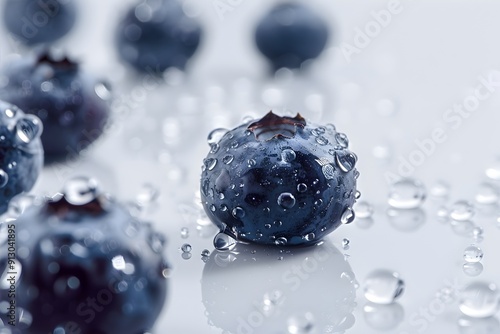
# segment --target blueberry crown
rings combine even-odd
[[[306,121],[299,113],[294,117],[282,117],[277,115],[270,111],[261,119],[248,125],[248,130],[253,132],[257,140],[269,140],[275,138],[292,138],[296,135],[297,127],[304,128],[306,125]]]

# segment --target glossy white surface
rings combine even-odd
[[[500,153],[500,83],[499,4],[493,1],[401,1],[400,10],[349,62],[338,48],[343,43],[353,44],[357,32],[375,19],[370,12],[387,9],[391,1],[367,0],[309,1],[331,21],[335,32],[329,49],[304,75],[296,75],[294,80],[274,81],[266,77],[266,65],[253,46],[252,33],[256,21],[272,3],[261,0],[223,1],[236,6],[221,19],[214,8],[215,1],[187,1],[190,10],[199,14],[205,28],[202,48],[192,61],[187,75],[179,85],[167,85],[151,78],[132,74],[118,62],[112,45],[113,27],[131,1],[107,0],[80,0],[81,16],[74,33],[59,43],[60,47],[84,62],[87,69],[112,81],[117,95],[113,125],[105,137],[93,146],[81,160],[46,168],[34,191],[40,193],[58,191],[67,177],[84,173],[97,177],[108,190],[122,200],[132,200],[145,182],[150,182],[162,191],[157,210],[147,216],[169,239],[167,254],[173,267],[167,306],[157,324],[155,333],[286,333],[294,323],[289,317],[314,324],[308,333],[466,333],[500,333],[498,318],[460,320],[457,296],[453,291],[444,299],[442,288],[458,288],[478,280],[500,284],[498,204],[479,207],[472,223],[439,223],[436,212],[441,205],[464,199],[473,202],[480,183],[486,179],[485,171]],[[215,127],[235,127],[245,115],[261,116],[271,108],[284,106],[316,122],[332,122],[349,137],[353,151],[359,156],[359,187],[363,199],[374,205],[373,223],[359,220],[334,232],[322,246],[305,250],[280,251],[246,248],[236,255],[214,252],[211,239],[216,231],[208,225],[199,232],[197,221],[205,219],[195,203],[202,158],[209,152],[205,136]],[[428,198],[422,209],[392,211],[387,215],[388,173],[397,174],[403,160],[417,162],[412,175],[422,180],[429,190],[440,179],[450,184],[450,195],[447,201]],[[362,292],[365,277],[379,267],[400,272],[407,290],[395,305],[368,304]],[[473,224],[484,228],[482,272],[478,277],[469,277],[463,273],[463,250],[475,241],[470,235]],[[0,62],[5,63],[13,52],[26,52],[0,31]],[[477,87],[484,97],[470,113],[453,113],[454,105],[471,103]],[[184,261],[178,249],[186,242],[192,245],[192,258]],[[263,309],[264,296],[278,293],[276,305]],[[354,274],[361,286],[355,293],[354,284],[343,273]],[[206,264],[200,254],[205,248],[213,252]],[[350,239],[350,249],[342,250],[342,238]],[[182,239],[181,227],[189,227],[189,238]],[[428,143],[434,135],[434,141],[422,150],[423,142]]]

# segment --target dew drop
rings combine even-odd
[[[373,206],[369,203],[365,201],[360,201],[354,205],[354,210],[357,218],[368,218],[372,217],[374,211]]]
[[[245,216],[245,212],[244,209],[238,206],[232,210],[232,213],[233,217],[239,220],[240,220]]]
[[[208,249],[204,249],[203,251],[202,249],[201,255],[202,257],[206,257],[210,256],[210,251]]]
[[[189,237],[189,229],[186,227],[182,227],[180,232],[181,238],[186,239]]]
[[[346,238],[345,237],[342,241],[342,247],[344,250],[348,250],[350,247],[350,240]]]
[[[316,137],[323,135],[326,131],[326,129],[322,127],[317,127],[319,128],[316,128],[312,130],[311,129],[311,134]]]
[[[278,197],[277,202],[282,208],[286,209],[290,209],[294,207],[296,202],[296,200],[294,196],[290,193],[284,192],[286,193],[281,193]]]
[[[213,158],[207,158],[205,159],[204,160],[204,166],[210,171],[212,171],[215,167],[217,164],[217,159]]]
[[[219,251],[230,251],[234,249],[237,243],[235,239],[232,237],[224,233],[220,232],[215,237],[213,241],[213,244],[215,248]]]
[[[305,240],[307,241],[311,241],[315,239],[315,233],[308,233],[310,234],[306,234],[304,237]]]
[[[290,149],[284,149],[281,153],[281,158],[283,162],[285,162],[289,163],[295,160],[296,158],[296,152]]]
[[[368,301],[378,304],[391,304],[401,296],[404,291],[405,287],[404,281],[400,277],[398,273],[383,269],[378,269],[369,274],[365,282],[364,295]]]
[[[280,237],[275,240],[275,244],[281,246],[286,245],[288,241],[287,238],[283,237]]]
[[[207,141],[210,146],[214,144],[218,144],[219,142],[225,134],[229,132],[229,130],[222,128],[218,128],[213,130],[208,134]]]
[[[475,213],[475,209],[473,205],[469,202],[464,200],[461,200],[456,202],[451,206],[450,211],[450,218],[456,221],[465,221],[469,220],[473,217]]]
[[[355,214],[351,207],[347,207],[342,214],[341,219],[341,223],[344,224],[349,224],[353,222],[355,218]]]
[[[484,318],[492,316],[497,312],[499,298],[499,294],[495,284],[482,282],[473,282],[463,289],[460,295],[459,302],[459,308],[462,313],[473,318]]]
[[[322,166],[322,172],[326,179],[329,180],[334,179],[335,177],[335,168],[334,166],[330,164],[327,164]]]
[[[232,155],[228,155],[224,156],[222,161],[223,161],[224,164],[228,165],[232,163],[234,159],[234,156]]]
[[[482,250],[478,247],[474,245],[470,245],[464,250],[464,254],[463,256],[465,261],[470,263],[474,263],[479,262],[482,260],[484,254]]]
[[[302,193],[306,192],[308,188],[306,184],[302,183],[301,183],[297,185],[297,191],[301,193]]]
[[[328,139],[323,136],[318,136],[320,137],[316,137],[316,141],[318,144],[323,146],[328,144],[329,143]]]
[[[356,189],[355,195],[355,199],[358,200],[361,196],[361,192],[357,190]]]
[[[17,114],[15,110],[8,108],[4,110],[5,115],[9,118],[12,118]]]
[[[2,188],[6,186],[8,182],[9,178],[7,173],[2,169],[0,169],[0,188]]]
[[[497,203],[499,200],[499,193],[496,187],[488,183],[483,183],[481,184],[480,184],[477,191],[475,195],[475,201],[479,204],[485,205],[489,205]]]
[[[336,163],[343,172],[348,172],[352,170],[355,166],[357,162],[357,157],[354,153],[347,150],[343,150],[339,151],[336,151],[335,157]]]
[[[17,121],[16,126],[16,137],[21,143],[28,144],[40,136],[43,130],[43,126],[42,123],[38,117],[31,115],[27,115]]]
[[[339,146],[343,148],[348,148],[349,144],[349,141],[347,135],[343,133],[336,133],[335,136],[335,138]]]
[[[388,203],[391,207],[399,209],[412,209],[420,207],[424,201],[426,197],[426,191],[423,183],[418,180],[409,178],[405,178],[400,180],[393,183],[390,187],[388,199]]]
[[[186,243],[181,246],[181,251],[184,253],[190,253],[192,249],[192,246],[189,244]]]

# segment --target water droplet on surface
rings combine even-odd
[[[478,276],[482,273],[483,269],[483,265],[479,262],[474,262],[476,263],[464,263],[463,266],[463,271],[467,276],[474,277]]]
[[[250,168],[255,166],[256,164],[256,160],[254,159],[249,159],[247,162],[247,166]]]
[[[339,146],[345,149],[346,148],[348,148],[349,144],[349,140],[346,134],[342,133],[336,133],[335,136],[335,138]]]
[[[290,163],[296,159],[296,152],[290,149],[284,149],[281,153],[281,160],[284,162]]]
[[[483,229],[481,227],[477,226],[475,226],[472,230],[472,235],[475,241],[478,242],[482,242],[483,240]]]
[[[283,193],[279,195],[277,201],[278,205],[285,209],[290,209],[294,207],[296,202],[295,197],[290,193]]]
[[[207,158],[205,159],[204,160],[204,164],[205,168],[211,171],[214,169],[217,164],[217,159],[213,158]]]
[[[301,183],[297,185],[297,191],[301,193],[302,193],[306,192],[308,188],[306,184],[302,183]]]
[[[225,134],[229,132],[229,130],[222,128],[218,128],[213,130],[208,134],[207,141],[210,146],[213,144],[218,144],[219,142]]]
[[[348,172],[352,170],[356,166],[357,160],[357,156],[353,153],[347,150],[343,150],[341,151],[336,151],[335,157],[336,163],[342,171],[347,173]]]
[[[478,282],[473,282],[463,289],[460,294],[459,303],[459,308],[461,312],[467,316],[475,318],[484,318],[492,316],[496,313],[498,308],[499,294],[496,285],[492,283]]]
[[[341,223],[344,224],[349,224],[353,222],[355,218],[355,214],[351,207],[347,207],[344,211],[341,216]]]
[[[354,210],[357,218],[369,218],[373,215],[374,211],[374,210],[371,204],[365,201],[360,201],[354,205]]]
[[[391,304],[401,296],[404,291],[405,287],[404,281],[400,277],[398,273],[383,269],[378,269],[369,274],[366,280],[364,290],[364,296],[369,301],[378,304]]]
[[[424,201],[426,196],[426,191],[423,183],[418,180],[409,178],[405,178],[391,184],[390,187],[388,199],[388,203],[391,207],[399,209],[412,209],[420,207]]]
[[[233,209],[232,212],[233,217],[239,220],[240,220],[245,216],[245,212],[244,209],[238,206]]]
[[[328,139],[323,136],[318,136],[320,137],[316,137],[316,143],[320,144],[318,145],[323,145],[323,146],[328,144],[329,143]]]
[[[237,243],[237,241],[232,237],[222,232],[219,232],[215,237],[213,241],[213,244],[215,248],[219,251],[230,251],[234,249]]]
[[[71,204],[79,206],[87,204],[93,201],[99,196],[100,192],[99,188],[98,183],[95,179],[86,177],[75,177],[66,182],[63,192],[65,200]]]
[[[8,182],[9,178],[7,173],[2,169],[0,169],[0,188],[2,188],[6,186]]]
[[[487,183],[484,183],[480,184],[475,195],[475,201],[479,204],[488,205],[498,203],[499,199],[499,193],[496,187],[491,184]]]
[[[461,200],[456,202],[451,206],[450,211],[450,218],[456,221],[465,221],[469,220],[473,217],[475,213],[475,209],[473,205],[469,202],[464,200]]]
[[[234,159],[234,156],[232,155],[228,155],[224,156],[223,160],[222,160],[224,164],[228,165],[232,163]]]
[[[312,135],[317,137],[324,134],[326,131],[326,129],[322,127],[317,127],[319,128],[316,128],[312,130],[311,129],[311,133]]]
[[[466,248],[465,248],[463,257],[466,262],[473,263],[480,262],[482,259],[484,254],[482,250],[478,247],[474,245],[471,245]]]
[[[308,312],[302,315],[294,315],[288,318],[287,323],[287,329],[289,334],[302,334],[311,333],[314,328],[314,316]]]
[[[5,115],[9,118],[12,118],[17,114],[15,110],[8,108],[4,110]]]
[[[16,137],[21,143],[28,144],[32,141],[40,136],[43,130],[43,126],[41,120],[35,116],[31,115],[27,115],[17,121],[16,126]]]
[[[201,253],[202,258],[203,257],[207,257],[210,256],[210,251],[208,249],[204,249]]]
[[[432,185],[429,191],[429,193],[432,198],[439,199],[445,199],[449,197],[450,192],[450,188],[449,184],[443,181],[437,181],[436,183]]]
[[[310,234],[306,234],[304,237],[305,240],[307,241],[311,241],[315,239],[315,233],[308,233]]]
[[[181,237],[181,238],[186,239],[189,237],[189,229],[186,227],[182,227],[180,231]]]
[[[348,250],[350,247],[350,240],[346,238],[345,237],[342,241],[342,247],[344,250]]]
[[[275,240],[275,244],[278,245],[283,246],[281,245],[286,245],[288,241],[287,238],[283,237],[280,237]]]
[[[190,253],[192,249],[192,246],[189,244],[186,243],[181,246],[181,251],[184,253]]]
[[[440,206],[442,207],[439,207],[436,213],[436,215],[438,219],[438,221],[443,222],[447,222],[449,218],[449,210],[444,206]]]

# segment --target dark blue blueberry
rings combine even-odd
[[[3,233],[14,229],[16,236],[17,260],[13,264],[18,275],[16,292],[17,310],[32,320],[28,323],[20,321],[17,326],[25,334],[56,333],[107,334],[141,334],[150,331],[161,311],[166,299],[169,268],[163,255],[165,238],[153,230],[151,226],[136,219],[123,207],[99,191],[94,180],[78,177],[68,182],[63,193],[29,207],[15,220],[0,225]],[[0,274],[7,266],[7,252],[0,252]],[[0,300],[8,300],[8,290],[0,286]],[[0,248],[7,249],[7,240],[0,239]]]
[[[74,0],[6,0],[4,8],[4,21],[7,29],[17,37],[24,43],[29,45],[52,42],[66,35],[72,28],[74,24],[76,16],[76,6]]]
[[[109,89],[104,83],[98,82],[89,77],[81,70],[79,65],[65,58],[57,60],[47,53],[43,52],[34,56],[28,56],[20,59],[5,67],[2,74],[7,78],[7,83],[2,89],[0,86],[0,98],[16,105],[27,113],[36,115],[42,120],[45,130],[41,137],[45,152],[45,162],[51,162],[62,159],[76,157],[80,151],[86,148],[102,134],[110,113],[109,103],[110,93]]]
[[[257,27],[255,37],[257,46],[261,53],[268,58],[275,70],[285,67],[294,69],[299,68],[304,61],[318,57],[324,49],[328,39],[329,33],[329,28],[326,22],[319,16],[306,6],[298,3],[282,3],[273,8],[260,22]]]
[[[180,3],[176,0],[145,0],[138,5],[130,9],[123,21],[119,24],[117,43],[120,57],[139,71],[159,74],[172,66],[183,70],[188,60],[196,51],[200,43],[201,35],[201,28],[196,21],[185,14]]]
[[[348,224],[355,218],[352,209],[356,195],[356,180],[359,174],[355,167],[357,156],[347,149],[348,140],[345,134],[337,132],[332,124],[323,127],[308,123],[299,114],[295,117],[281,117],[270,112],[260,120],[242,125],[225,133],[219,141],[215,140],[216,134],[221,135],[220,129],[209,136],[210,152],[204,161],[201,183],[201,197],[204,208],[209,218],[221,229],[234,234],[241,240],[263,244],[296,245],[315,243],[343,223]]]
[[[39,138],[43,128],[41,121],[37,117],[30,115],[26,115],[16,106],[0,101],[0,214],[6,211],[9,201],[15,196],[23,192],[28,191],[33,187],[42,169],[44,156],[41,142]]]

